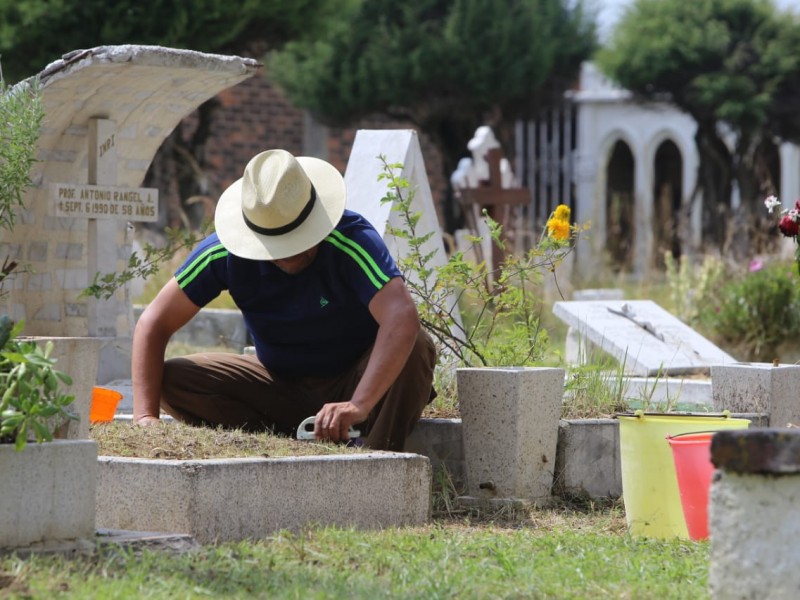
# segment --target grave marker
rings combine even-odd
[[[362,214],[376,229],[386,243],[393,257],[397,260],[409,252],[408,242],[388,233],[389,227],[404,228],[403,219],[390,203],[383,203],[379,201],[388,193],[387,180],[377,178],[383,171],[383,166],[378,157],[384,156],[388,164],[403,164],[399,177],[407,180],[415,194],[411,210],[420,213],[420,218],[416,226],[416,232],[419,237],[434,233],[419,250],[424,255],[434,252],[428,267],[433,268],[444,265],[448,259],[417,135],[414,130],[359,130],[356,135],[344,177],[348,192],[347,208]],[[457,324],[461,321],[454,297],[448,307],[452,312]],[[428,285],[433,286],[435,274],[431,274]]]
[[[646,300],[608,300],[604,301],[574,301],[556,302],[553,307],[553,314],[579,332],[581,336],[611,355],[624,365],[625,373],[646,376],[709,373],[711,366],[737,363],[736,359],[726,353],[690,327],[652,301]]]
[[[51,182],[49,186],[49,215],[54,216],[63,216],[88,219],[87,262],[87,281],[92,281],[96,273],[106,274],[117,271],[117,254],[108,250],[116,246],[117,228],[115,222],[102,222],[98,220],[156,221],[158,214],[158,190],[154,188],[130,188],[117,186],[117,146],[116,123],[110,120],[101,118],[90,118],[88,125],[88,185]],[[104,300],[90,298],[88,302],[88,318],[89,337],[116,337],[119,333],[117,329],[117,315],[129,309],[130,299],[126,296],[122,299],[115,297]]]
[[[457,170],[450,179],[461,200],[464,211],[465,222],[474,235],[479,235],[488,238],[488,230],[485,226],[482,211],[486,210],[490,218],[502,226],[504,241],[508,242],[508,236],[510,232],[511,210],[515,207],[527,205],[530,201],[529,190],[517,187],[507,159],[502,157],[502,150],[490,127],[482,126],[477,129],[474,136],[467,145],[472,155],[472,159],[462,159]],[[486,239],[481,249],[493,270],[497,270],[505,255],[504,250]]]
[[[88,120],[88,165],[87,184],[49,182],[48,214],[52,216],[87,219],[87,282],[93,281],[96,274],[114,273],[118,270],[116,249],[118,222],[156,221],[158,214],[158,190],[153,188],[131,188],[117,186],[117,147],[118,139],[116,122],[107,119],[93,117]],[[125,285],[109,299],[87,298],[88,337],[107,340],[99,351],[98,362],[103,365],[127,364],[129,360],[132,330],[120,330],[117,315],[131,313],[128,323],[132,323],[130,289]]]

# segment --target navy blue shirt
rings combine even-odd
[[[175,274],[177,282],[193,303],[202,308],[223,290],[227,290],[242,313],[260,360],[270,371],[279,376],[328,376],[340,373],[352,364],[374,343],[378,326],[367,308],[371,299],[389,280],[401,275],[381,237],[365,218],[347,209],[335,229],[320,245],[314,261],[299,274],[286,274],[269,261],[248,260],[231,254],[223,247],[215,232],[204,239],[193,251]]]

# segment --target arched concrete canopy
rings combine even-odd
[[[86,184],[88,180],[89,123],[92,118],[108,119],[116,124],[116,186],[139,187],[158,148],[179,122],[207,99],[257,73],[261,65],[252,59],[153,46],[122,45],[77,50],[50,64],[38,76],[41,82],[44,117],[32,178],[36,186],[25,195],[25,208],[13,232],[7,237],[7,250],[29,264],[33,272],[18,276],[9,295],[7,308],[14,318],[26,320],[25,332],[32,335],[86,335],[88,329],[86,299],[78,296],[92,278],[87,272],[87,219],[48,216],[48,187],[50,183]],[[107,249],[117,254],[118,263],[123,266],[130,253],[130,239],[126,237],[126,221],[98,221],[98,225],[116,232],[116,247]],[[129,335],[132,318],[130,308],[121,306],[117,326],[117,336]]]
[[[260,66],[256,60],[237,57],[206,54],[193,51],[152,46],[120,45],[74,51],[46,67],[39,77],[42,83],[45,117],[39,142],[39,158],[44,181],[52,174],[63,178],[63,165],[68,163],[73,182],[86,181],[88,147],[84,138],[89,119],[98,116],[116,122],[120,143],[117,149],[119,164],[117,175],[118,186],[139,186],[153,157],[163,141],[182,119],[211,97],[255,74]]]

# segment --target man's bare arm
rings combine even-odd
[[[132,349],[132,379],[134,394],[134,422],[144,424],[158,420],[160,408],[161,387],[166,346],[172,335],[192,318],[199,310],[178,285],[175,279],[171,279],[161,290],[156,297],[145,309],[137,322],[134,333]]]
[[[414,303],[402,279],[398,277],[391,280],[372,299],[368,308],[380,327],[364,374],[349,402],[329,403],[320,410],[315,420],[315,434],[318,438],[336,441],[346,440],[349,427],[365,420],[370,412],[395,381],[404,367],[413,348],[420,328],[419,317]]]

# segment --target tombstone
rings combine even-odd
[[[445,265],[448,259],[445,249],[437,214],[434,205],[421,150],[416,132],[412,130],[359,130],[356,135],[344,177],[348,192],[347,208],[362,214],[382,236],[392,255],[396,260],[408,253],[409,248],[406,240],[396,238],[387,231],[389,227],[404,228],[403,220],[390,203],[384,203],[380,201],[388,193],[387,180],[378,178],[384,171],[380,156],[384,156],[387,164],[403,164],[402,169],[398,175],[409,182],[411,190],[416,190],[411,210],[421,214],[415,230],[420,237],[430,233],[434,233],[420,250],[423,255],[433,252],[433,257],[428,266],[433,268]],[[459,324],[460,318],[455,298],[451,298],[448,307]],[[432,274],[428,285],[433,286],[436,274]]]
[[[502,150],[491,129],[487,125],[477,128],[475,135],[468,144],[468,148],[472,154],[472,159],[462,159],[458,168],[451,177],[454,190],[462,205],[466,225],[474,235],[481,235],[485,240],[481,248],[483,256],[491,266],[496,271],[504,258],[505,252],[488,239],[488,231],[481,212],[485,209],[491,218],[502,226],[504,239],[508,244],[514,236],[524,235],[523,231],[512,227],[512,212],[515,208],[526,206],[530,201],[530,195],[527,189],[518,187],[507,159],[502,157]]]
[[[690,327],[650,300],[558,301],[553,305],[553,313],[568,325],[577,330],[582,337],[611,355],[623,365],[625,373],[642,376],[673,375],[695,373],[709,373],[712,365],[734,364],[736,360]]]
[[[565,360],[567,364],[588,364],[598,349],[587,339],[581,336],[576,328],[569,327],[566,335],[565,348]],[[624,297],[624,290],[617,288],[600,288],[592,289],[576,290],[573,294],[573,300],[579,301],[600,300],[622,300]]]
[[[18,246],[20,255],[33,271],[17,276],[6,300],[11,318],[25,319],[25,335],[93,336],[104,339],[96,383],[130,377],[130,345],[133,323],[132,305],[127,287],[119,290],[111,300],[96,301],[79,295],[99,272],[114,272],[126,265],[131,252],[132,222],[153,217],[157,201],[156,191],[139,188],[159,146],[180,121],[205,100],[255,74],[260,66],[255,60],[152,46],[122,45],[75,51],[48,65],[40,75],[44,116],[38,146],[38,161],[32,169],[33,188],[27,191],[17,225],[7,238],[8,243]]]

